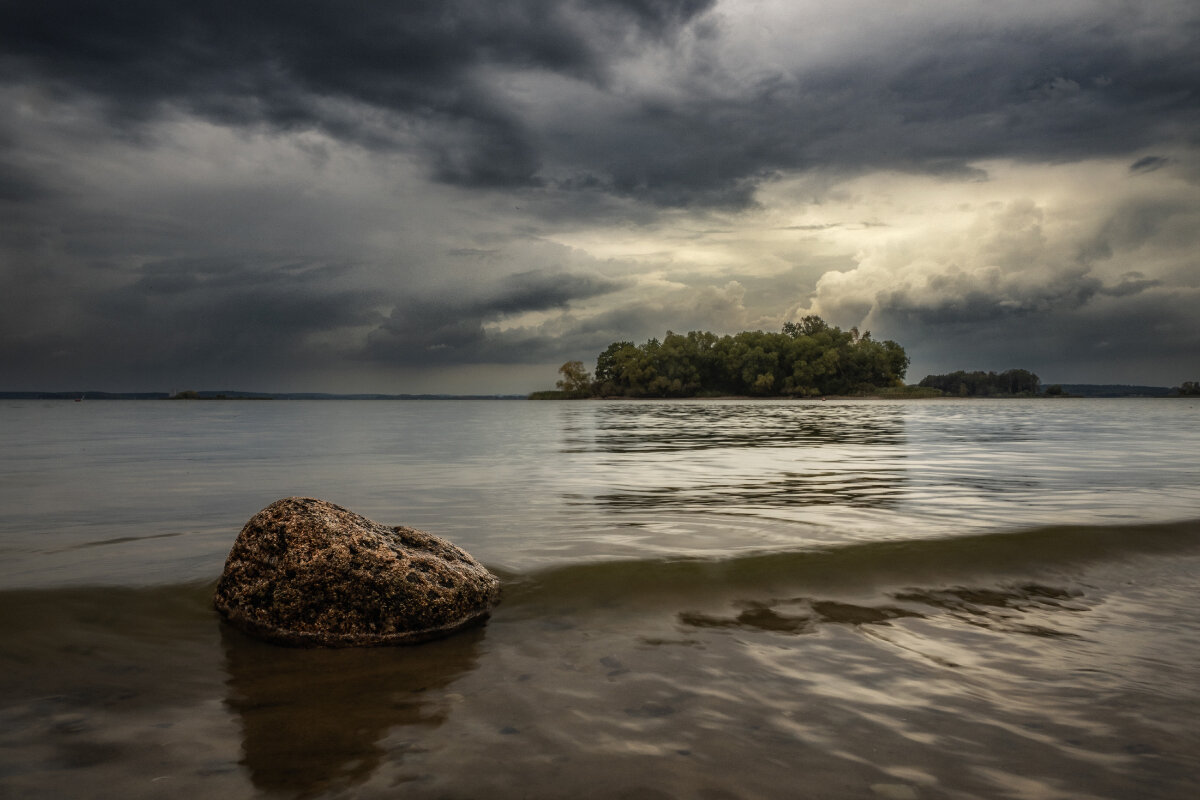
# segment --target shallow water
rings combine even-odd
[[[1200,787],[1200,627],[1193,610],[1200,587],[1199,403],[1183,400],[939,402],[164,402],[6,403],[0,417],[0,793],[7,797],[310,796],[363,797],[1196,797]],[[420,648],[295,651],[255,642],[221,626],[210,606],[213,585],[239,526],[263,505],[292,493],[325,497],[385,522],[427,528],[465,547],[504,577],[505,599],[485,626]]]

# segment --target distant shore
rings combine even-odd
[[[70,401],[93,400],[526,400],[565,400],[582,399],[557,390],[541,391],[528,394],[350,394],[277,392],[221,391],[155,392],[51,391],[0,391],[0,400],[57,400]],[[1063,390],[1062,395],[991,395],[992,398],[1035,397],[1050,399],[1069,398],[1178,397],[1173,388],[1156,386],[1105,384],[1055,384]],[[810,401],[860,399],[894,400],[899,399],[962,399],[955,395],[932,394],[915,387],[858,395],[832,395],[789,398],[742,395],[710,395],[679,398],[640,398],[645,399],[730,399],[745,400],[768,399],[789,399]],[[590,398],[603,400],[634,399],[615,396]]]
[[[507,395],[503,394],[471,395],[445,394],[358,394],[306,393],[270,393],[231,391],[205,391],[180,393],[154,392],[103,392],[99,391],[51,392],[0,392],[0,400],[198,400],[202,401],[215,400],[505,400],[526,399],[528,395],[518,394]]]

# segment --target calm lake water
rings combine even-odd
[[[892,402],[148,401],[0,402],[0,797],[767,798],[1194,798],[1200,795],[1200,407],[1196,400],[1077,400]],[[230,545],[249,516],[289,494],[326,498],[382,522],[424,528],[459,543],[503,578],[504,600],[484,627],[419,647],[364,650],[295,650],[258,643],[224,627],[211,607],[212,592]]]

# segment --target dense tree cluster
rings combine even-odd
[[[615,342],[599,354],[589,393],[594,396],[683,397],[702,395],[806,396],[859,393],[900,385],[910,360],[902,347],[894,341],[877,341],[853,328],[846,332],[814,315],[785,325],[779,334],[757,331],[721,336],[708,332],[690,332],[685,335],[668,332],[663,340],[651,339],[640,346],[628,341]],[[561,368],[560,390],[576,397],[583,393],[587,376],[579,362],[569,362]]]
[[[1174,393],[1184,396],[1200,396],[1200,382],[1194,381],[1184,381],[1181,385],[1174,390]]]
[[[1038,395],[1040,383],[1039,376],[1024,369],[1011,369],[1001,373],[976,371],[972,372],[959,371],[942,375],[929,375],[920,381],[919,386],[937,389],[948,395],[968,397],[993,396]]]

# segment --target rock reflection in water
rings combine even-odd
[[[474,629],[449,638],[412,647],[337,649],[290,649],[260,642],[223,627],[222,638],[228,674],[226,704],[237,716],[243,732],[242,764],[259,790],[303,794],[342,789],[366,780],[378,767],[385,753],[382,741],[395,726],[439,726],[447,717],[442,690],[476,666],[484,629]]]

